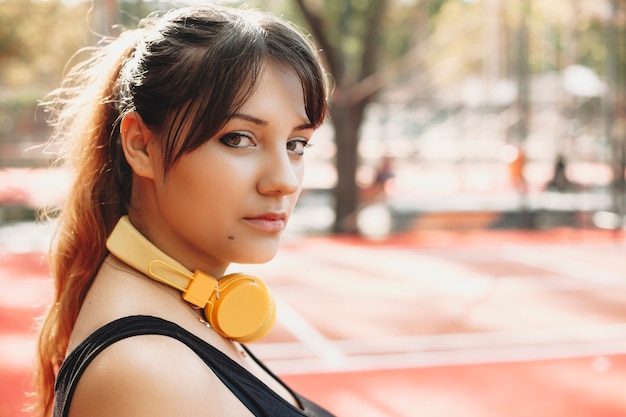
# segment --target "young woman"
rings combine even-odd
[[[243,275],[222,277],[230,263],[260,263],[272,259],[302,186],[304,151],[315,129],[322,123],[326,113],[326,78],[309,41],[285,22],[263,13],[210,6],[183,8],[144,21],[140,29],[129,31],[95,52],[88,61],[74,68],[61,88],[53,94],[47,105],[54,112],[55,140],[65,152],[64,160],[75,172],[73,187],[60,213],[58,229],[51,252],[51,268],[56,284],[55,301],[42,327],[38,346],[39,366],[37,384],[42,416],[282,416],[331,416],[328,412],[292,391],[258,361],[242,343],[254,341],[268,332],[275,314],[271,295],[260,279]]]

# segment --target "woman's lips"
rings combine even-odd
[[[245,221],[253,227],[262,231],[275,233],[276,232],[281,232],[285,229],[286,219],[285,215],[279,214],[265,214],[260,216],[243,218]]]

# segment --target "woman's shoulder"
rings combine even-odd
[[[228,416],[241,405],[231,399],[232,395],[197,355],[184,344],[175,339],[151,334],[147,334],[121,340],[108,347],[95,357],[82,376],[73,397],[69,416],[127,416],[146,415],[154,416],[209,415]],[[238,416],[246,410],[239,410]]]

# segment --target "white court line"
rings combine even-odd
[[[255,348],[256,353],[274,370],[280,374],[298,374],[434,367],[460,365],[523,362],[626,354],[626,323],[578,326],[539,330],[411,336],[365,340],[356,339],[337,341],[333,344],[347,354],[340,367],[330,367],[299,343],[258,344]]]
[[[626,323],[611,323],[605,324],[555,327],[542,329],[508,330],[485,332],[433,334],[396,337],[366,340],[345,340],[336,342],[343,352],[347,354],[363,354],[391,352],[462,350],[502,347],[502,348],[524,346],[553,345],[585,343],[610,343],[626,341]]]
[[[349,359],[350,355],[379,354],[453,350],[466,350],[499,347],[503,348],[521,346],[553,345],[585,343],[608,343],[621,342],[626,340],[626,323],[611,323],[603,324],[554,327],[541,329],[511,330],[484,332],[432,334],[372,338],[331,340],[325,339],[327,344],[332,344],[344,354],[344,360]],[[282,342],[277,343],[258,343],[257,348],[266,359],[297,358],[303,358],[310,357],[312,353],[308,347],[298,342]]]
[[[393,354],[384,354],[362,355],[349,357],[341,369],[328,369],[320,360],[313,358],[273,360],[264,360],[275,373],[280,375],[370,371],[441,367],[467,365],[480,365],[504,363],[515,363],[537,361],[600,357],[626,354],[626,340],[610,344],[602,343],[562,344],[542,346],[512,346],[504,348],[500,347],[453,351],[427,352],[412,352]]]
[[[599,265],[579,261],[572,257],[565,257],[550,251],[545,248],[538,250],[516,245],[512,245],[504,248],[500,251],[503,257],[510,260],[551,271],[559,274],[572,277],[605,286],[622,289],[626,289],[626,280],[620,275]]]
[[[331,369],[343,368],[346,358],[343,352],[333,343],[329,340],[298,312],[293,309],[277,295],[275,295],[277,309],[280,313],[278,319],[282,325],[300,341],[303,345],[320,358],[325,365]]]
[[[422,335],[364,340],[353,339],[332,341],[326,338],[301,316],[294,312],[293,316],[287,313],[290,330],[300,339],[302,343],[257,344],[255,349],[261,358],[279,374],[299,374],[377,370],[520,362],[596,357],[626,354],[626,323],[589,325],[527,330],[507,330],[499,332],[460,334]],[[568,277],[606,288],[626,289],[626,280],[614,271],[540,248],[533,249],[515,245],[503,247],[500,252],[503,258],[547,270],[564,277]],[[297,324],[300,319],[305,325]]]

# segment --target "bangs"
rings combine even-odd
[[[162,136],[165,173],[182,155],[196,149],[218,133],[255,91],[261,74],[268,61],[274,61],[295,73],[301,82],[306,114],[312,126],[317,127],[323,122],[326,112],[326,87],[324,75],[312,45],[290,25],[270,15],[238,10],[220,10],[199,8],[194,15],[186,14],[184,19],[170,21],[165,28],[160,28],[160,36],[146,44],[145,67],[148,72],[134,87],[136,109],[148,125]],[[212,13],[211,19],[207,19],[206,13]]]
[[[191,62],[185,66],[198,68],[185,76],[181,74],[182,79],[173,102],[168,105],[169,120],[165,124],[169,129],[165,133],[164,152],[165,168],[174,163],[184,154],[195,150],[219,132],[255,91],[264,63],[264,50],[248,50],[246,54],[223,58],[219,60],[223,65],[212,64],[206,60],[215,60],[214,56],[200,49],[186,51],[186,57]]]

